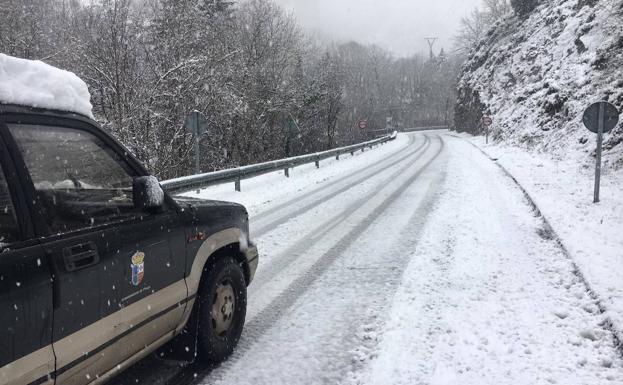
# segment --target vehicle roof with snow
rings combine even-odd
[[[40,61],[28,60],[0,54],[0,104],[7,104],[25,106],[76,113],[93,118],[90,96],[86,83],[73,73],[52,66]]]

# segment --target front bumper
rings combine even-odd
[[[251,283],[253,279],[259,263],[259,256],[257,248],[255,245],[249,245],[248,249],[244,253],[246,258],[249,271],[249,275],[248,279],[247,286]]]

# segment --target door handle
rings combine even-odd
[[[70,246],[63,249],[63,260],[67,271],[71,272],[79,270],[98,264],[100,260],[96,245],[92,242],[88,242],[86,243]]]

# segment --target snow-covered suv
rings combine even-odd
[[[248,240],[248,215],[244,207],[232,203],[196,200],[169,196],[139,162],[119,143],[103,131],[92,118],[88,91],[85,84],[73,74],[36,62],[0,55],[0,384],[75,384],[102,383],[141,358],[160,348],[189,360],[197,356],[209,362],[221,361],[231,354],[242,332],[246,309],[246,288],[253,278],[258,262],[257,250]]]

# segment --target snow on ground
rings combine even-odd
[[[306,383],[387,384],[623,384],[623,363],[615,348],[612,334],[602,326],[605,318],[573,271],[572,263],[546,234],[517,187],[495,164],[464,139],[436,133],[400,135],[398,141],[388,147],[325,165],[319,171],[312,167],[297,169],[289,180],[276,173],[242,183],[244,193],[232,193],[232,185],[208,189],[200,196],[236,200],[252,206],[251,225],[259,228],[272,214],[284,218],[273,227],[258,232],[262,259],[254,282],[249,289],[249,311],[244,334],[233,357],[199,381],[205,384],[281,384]],[[363,172],[371,178],[360,183],[350,174]],[[319,202],[305,195],[318,188]],[[288,208],[278,208],[283,202],[291,202]],[[441,157],[433,156],[441,148]]]
[[[49,65],[40,61],[27,60],[13,57],[0,53],[0,103],[7,104],[12,104],[57,110],[78,113],[93,118],[90,96],[87,86],[79,77],[72,73]]]
[[[599,296],[619,331],[623,330],[623,285],[621,285],[623,273],[623,170],[603,169],[601,189],[601,203],[593,204],[594,178],[594,168],[587,168],[577,159],[554,159],[546,154],[526,151],[515,147],[493,144],[485,145],[483,137],[466,137],[495,159],[513,175],[528,192],[562,240],[567,249],[592,288]]]
[[[398,166],[389,169],[373,183],[365,186],[356,186],[341,198],[335,197],[319,205],[319,210],[325,214],[320,218],[314,213],[306,213],[301,216],[307,225],[300,237],[282,238],[281,242],[295,247],[272,259],[275,263],[267,263],[249,289],[249,307],[247,322],[239,347],[233,357],[204,379],[205,383],[248,384],[338,383],[352,367],[358,367],[358,357],[365,353],[370,328],[374,328],[375,320],[383,318],[380,313],[399,284],[404,266],[408,261],[409,254],[404,252],[414,244],[410,239],[403,243],[402,230],[419,226],[422,215],[414,215],[428,210],[442,175],[443,161],[434,164],[435,171],[420,172],[441,149],[441,139],[434,138],[421,156],[414,154]],[[271,279],[265,279],[273,268],[280,272]],[[334,199],[342,203],[338,207],[332,207]],[[421,137],[413,146],[419,147],[423,141]],[[273,249],[266,249],[265,254],[273,254]],[[290,264],[278,263],[286,259]]]
[[[393,301],[379,346],[370,355],[369,364],[363,372],[353,374],[350,382],[361,384],[588,384],[623,383],[623,371],[610,334],[599,325],[603,319],[583,286],[572,272],[571,264],[552,241],[539,236],[540,221],[532,215],[521,193],[499,169],[476,149],[459,139],[449,139],[450,155],[442,196],[430,215],[420,239],[412,254],[400,288]]]

